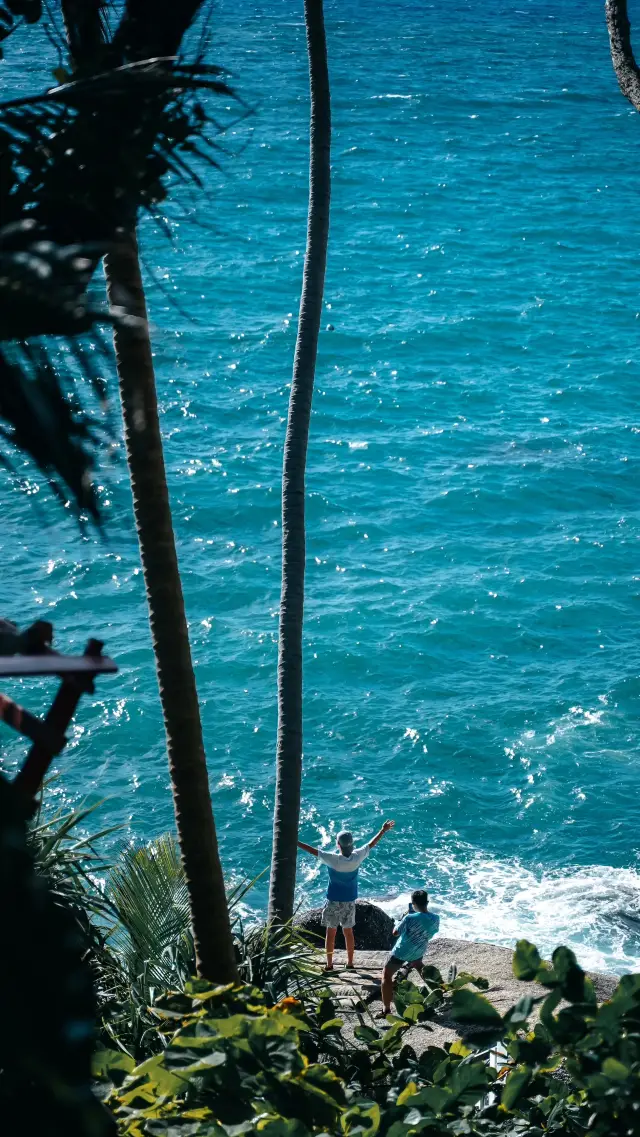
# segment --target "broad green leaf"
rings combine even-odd
[[[259,1119],[255,1127],[256,1131],[264,1135],[264,1137],[308,1137],[309,1130],[303,1122],[295,1118],[289,1119],[282,1117],[267,1117]]]
[[[339,1030],[344,1026],[344,1020],[339,1018],[333,1018],[323,1023],[321,1027],[321,1032],[329,1032]]]
[[[416,1107],[426,1105],[433,1113],[438,1114],[443,1112],[447,1106],[452,1100],[452,1096],[448,1090],[443,1088],[433,1086],[424,1088],[416,1094],[411,1104]]]
[[[257,1035],[287,1038],[297,1042],[297,1033],[300,1028],[308,1029],[307,1024],[302,1024],[294,1016],[282,1012],[272,1013],[248,1020],[245,1016],[232,1016],[233,1018],[244,1019],[247,1024],[249,1035]],[[218,1020],[221,1024],[231,1020]]]
[[[222,1018],[201,1018],[197,1024],[198,1035],[203,1036],[204,1032],[208,1031],[212,1037],[236,1039],[245,1038],[250,1028],[259,1022],[268,1023],[272,1020],[264,1018],[254,1019],[244,1014],[239,1013]],[[286,1015],[287,1021],[291,1021],[290,1017]],[[187,1033],[188,1040],[190,1045],[190,1037]],[[177,1037],[183,1037],[182,1033]]]
[[[377,1103],[366,1101],[361,1101],[341,1115],[341,1127],[345,1135],[356,1133],[366,1134],[366,1137],[374,1137],[380,1127],[381,1115],[380,1107]]]
[[[556,1008],[562,1000],[562,995],[560,991],[556,989],[549,994],[542,1004],[540,1014],[540,1021],[549,1031],[553,1030],[555,1021],[553,1015]]]
[[[588,1029],[584,1016],[580,1008],[574,1005],[561,1009],[555,1020],[548,1021],[547,1025],[555,1041],[561,1045],[574,1044],[584,1037]]]
[[[503,1020],[496,1008],[483,996],[467,989],[453,992],[451,1005],[452,1009],[452,1017],[455,1021],[471,1025],[477,1025],[487,1029],[496,1029],[502,1026]]]
[[[405,1088],[398,1096],[396,1102],[397,1106],[402,1106],[406,1104],[409,1098],[410,1098],[416,1093],[418,1088],[416,1083],[410,1080]]]
[[[506,1019],[510,1025],[517,1025],[520,1027],[526,1023],[534,1007],[534,998],[531,996],[523,996],[518,1002],[507,1014]]]
[[[617,1082],[625,1082],[631,1073],[630,1069],[624,1064],[613,1057],[609,1057],[602,1063],[602,1073],[611,1080]]]
[[[443,979],[441,973],[438,968],[433,965],[424,965],[422,969],[422,979],[426,984],[441,986],[443,983]]]
[[[132,1074],[134,1078],[146,1077],[150,1085],[159,1093],[169,1095],[179,1092],[185,1088],[185,1078],[180,1075],[176,1075],[167,1070],[164,1064],[164,1053],[152,1057],[136,1067]]]
[[[479,1099],[488,1084],[488,1070],[483,1060],[473,1062],[462,1062],[457,1064],[450,1077],[447,1086],[458,1098],[468,1104],[472,1104]]]
[[[379,1051],[385,1054],[389,1054],[400,1049],[403,1034],[409,1029],[409,1024],[402,1020],[396,1019],[382,1037],[374,1042],[370,1043],[370,1049]]]
[[[308,1066],[304,1072],[303,1077],[306,1084],[310,1084],[326,1093],[342,1106],[346,1103],[345,1085],[335,1072],[319,1062]]]
[[[552,956],[553,972],[562,995],[568,1001],[573,1003],[584,1001],[585,997],[585,973],[578,965],[574,952],[567,948],[562,946],[555,949]]]
[[[459,972],[451,985],[451,990],[457,990],[468,985],[472,985],[481,990],[487,990],[490,982],[486,979],[474,976],[467,972]]]
[[[93,1076],[97,1078],[109,1077],[111,1071],[122,1071],[129,1075],[135,1069],[135,1060],[129,1055],[119,1050],[115,1050],[102,1048],[97,1050],[93,1056],[92,1065]]]
[[[508,1075],[502,1096],[502,1105],[507,1110],[511,1110],[526,1090],[531,1079],[531,1072],[530,1068],[525,1066],[512,1071]]]
[[[524,939],[518,941],[513,958],[513,972],[516,979],[524,981],[530,981],[534,980],[542,964],[542,961],[536,946]]]
[[[182,1072],[186,1075],[202,1072],[226,1064],[226,1055],[220,1051],[212,1051],[196,1059],[197,1060],[183,1068]]]
[[[198,1002],[205,1002],[210,1000],[216,998],[222,1001],[224,996],[230,993],[234,987],[233,983],[220,986],[212,986],[208,981],[200,979],[191,979],[185,985],[184,990],[186,995]]]
[[[585,1081],[588,1088],[590,1097],[598,1099],[603,1098],[611,1094],[611,1080],[603,1074],[596,1074],[587,1078]]]
[[[380,1038],[380,1032],[372,1027],[365,1025],[360,1025],[355,1027],[354,1034],[357,1039],[363,1042],[370,1043]]]
[[[424,1012],[423,1004],[414,1003],[410,1003],[404,1010],[402,1014],[403,1019],[410,1023],[416,1023]]]
[[[157,1095],[155,1091],[155,1087],[148,1085],[142,1085],[124,1092],[120,1091],[117,1098],[119,1105],[138,1109],[142,1109],[144,1105],[154,1105],[157,1100]],[[180,1084],[184,1085],[182,1079]]]
[[[460,1040],[455,1040],[450,1047],[449,1054],[464,1058],[471,1054],[472,1050],[468,1047]]]

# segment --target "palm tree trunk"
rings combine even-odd
[[[330,144],[331,136],[330,93],[322,0],[304,0],[311,100],[309,197],[307,239],[297,337],[284,454],[282,489],[282,580],[278,656],[278,696],[277,769],[268,920],[282,925],[293,916],[297,855],[303,743],[302,704],[303,679],[302,648],[305,562],[305,470],[317,349],[321,318],[329,226],[330,190]]]
[[[640,69],[635,61],[631,40],[631,30],[628,15],[627,0],[606,0],[606,18],[609,35],[612,61],[622,94],[632,103],[636,110],[640,111]]]
[[[104,261],[110,304],[125,307],[138,323],[116,327],[114,341],[124,422],[124,434],[131,479],[135,518],[140,548],[167,741],[169,766],[179,841],[189,894],[198,973],[203,978],[222,983],[235,979],[237,975],[224,883],[217,842],[204,749],[198,699],[174,537],[163,454],[151,348],[135,231],[133,227]]]

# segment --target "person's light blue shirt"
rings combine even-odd
[[[397,926],[398,937],[391,951],[394,957],[403,961],[414,961],[422,959],[428,943],[438,932],[440,923],[439,916],[432,912],[415,912],[406,914]]]

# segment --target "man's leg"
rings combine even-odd
[[[381,986],[381,996],[383,1008],[383,1014],[387,1014],[391,1013],[391,1007],[393,995],[393,977],[394,971],[392,961],[387,961],[383,970]]]
[[[347,953],[347,965],[352,968],[354,961],[354,953],[355,947],[354,932],[352,927],[343,927],[343,931],[344,935]]]
[[[333,969],[333,956],[337,928],[326,927],[326,934],[325,944],[326,952],[326,963],[327,969]]]

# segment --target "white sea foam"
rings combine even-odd
[[[451,938],[485,941],[511,947],[520,938],[527,938],[548,954],[561,943],[573,947],[581,963],[588,968],[620,972],[636,970],[640,967],[640,875],[636,870],[598,866],[575,867],[538,873],[524,868],[516,862],[501,862],[477,857],[468,864],[447,865],[447,877],[465,876],[466,896],[462,899],[459,888],[453,901],[445,890],[433,889],[433,904],[441,916],[441,934]],[[405,909],[410,897],[407,893],[381,905],[395,917]]]

